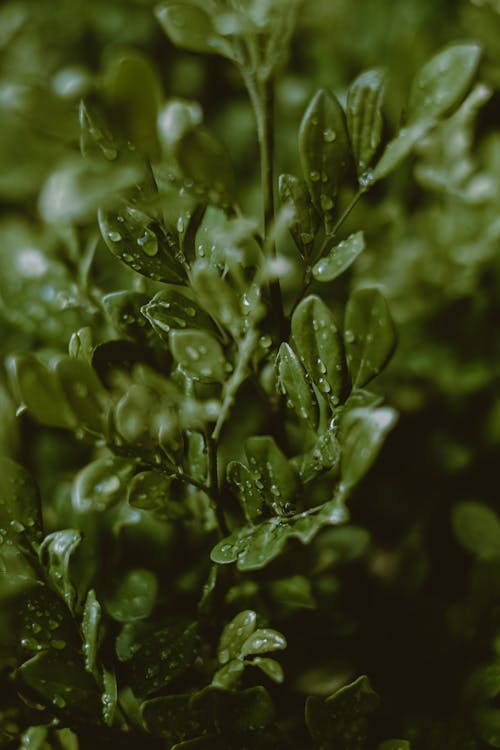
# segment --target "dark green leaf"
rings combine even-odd
[[[132,622],[149,617],[155,605],[158,591],[158,582],[154,573],[146,569],[138,568],[127,571],[112,587],[104,602],[107,611],[117,622]]]
[[[111,133],[108,125],[102,113],[93,101],[86,99],[80,101],[79,110],[80,136],[80,149],[82,154],[85,158],[92,159],[99,157],[112,161],[118,157],[118,147],[115,139]]]
[[[102,512],[117,502],[123,494],[127,482],[130,478],[134,470],[134,465],[130,461],[117,457],[100,458],[86,466],[78,474],[74,482],[72,490],[72,500],[74,508],[81,512]]]
[[[253,610],[246,610],[239,613],[225,627],[220,638],[218,646],[218,658],[220,663],[224,664],[232,659],[240,657],[242,653],[242,647],[249,636],[253,634],[256,628],[257,616]]]
[[[283,392],[299,417],[305,421],[311,429],[316,430],[319,412],[317,400],[312,387],[296,354],[288,344],[282,342],[278,355],[278,370],[279,384]]]
[[[53,585],[63,598],[71,611],[73,611],[77,595],[76,588],[70,576],[70,567],[71,557],[78,547],[82,539],[82,533],[72,528],[54,532],[45,537],[40,547],[40,559],[47,569]]]
[[[81,629],[83,638],[83,650],[85,658],[85,667],[88,672],[93,673],[96,667],[97,654],[99,643],[101,616],[102,611],[101,606],[96,597],[95,590],[91,589],[88,593],[86,599],[83,612]]]
[[[294,210],[294,217],[291,222],[289,229],[299,251],[304,258],[308,258],[312,251],[313,244],[319,225],[319,216],[312,203],[308,192],[306,183],[293,175],[284,174],[279,177],[279,189],[281,201],[284,205],[291,205]]]
[[[374,288],[365,288],[356,290],[350,297],[346,308],[344,332],[347,358],[354,387],[361,388],[365,385],[383,369],[393,353],[396,343],[396,335],[394,325],[387,302],[378,289]]]
[[[294,501],[298,488],[298,479],[295,471],[272,437],[268,436],[255,436],[247,439],[245,443],[245,451],[253,479],[258,489],[262,489],[266,503],[273,512],[279,515],[290,513],[294,506]]]
[[[202,711],[204,715],[212,716],[213,725],[222,733],[240,733],[262,729],[269,725],[274,716],[274,709],[270,698],[265,688],[259,686],[250,688],[239,692],[219,689],[210,686],[192,696],[191,705],[194,712]]]
[[[185,272],[180,262],[176,259],[179,251],[177,243],[172,234],[159,225],[155,220],[140,210],[131,206],[127,206],[119,210],[107,211],[100,209],[98,213],[99,225],[103,239],[111,253],[132,269],[141,274],[154,280],[181,284],[185,282]]]
[[[153,335],[144,316],[143,311],[144,306],[149,303],[149,299],[148,295],[139,292],[121,291],[105,295],[102,301],[105,309],[116,331],[120,335],[146,343],[151,342]]]
[[[471,85],[477,70],[481,54],[481,48],[476,43],[463,43],[453,45],[442,51],[429,60],[416,75],[410,93],[408,111],[408,117],[410,121],[442,117],[457,107],[465,97]]]
[[[453,510],[452,521],[454,533],[461,544],[470,552],[480,559],[487,560],[500,560],[500,518],[494,510],[481,503],[469,501],[459,503]]]
[[[342,419],[342,448],[341,471],[343,486],[347,488],[352,487],[360,481],[370,468],[375,460],[389,431],[393,428],[397,420],[397,413],[391,407],[381,407],[376,409],[364,408],[351,409]]]
[[[281,605],[294,608],[299,608],[312,609],[316,606],[311,587],[311,582],[304,575],[295,575],[290,577],[274,580],[268,585],[273,598]]]
[[[349,87],[347,98],[347,122],[354,155],[359,175],[363,174],[370,165],[382,139],[383,122],[382,111],[386,74],[383,69],[373,69],[361,73]]]
[[[338,194],[343,184],[350,174],[353,168],[351,148],[346,126],[345,115],[336,97],[328,90],[324,89],[317,92],[310,103],[302,120],[299,133],[299,151],[306,182],[314,205],[324,219],[327,232],[332,228],[333,212]]]
[[[192,270],[192,286],[201,304],[208,313],[237,338],[242,333],[243,325],[241,309],[236,293],[226,280],[222,278],[216,270],[205,262],[197,261]]]
[[[168,335],[171,329],[198,328],[214,331],[215,327],[209,317],[201,308],[198,303],[188,291],[170,287],[157,293],[142,309],[142,313],[156,332],[164,341],[168,341]]]
[[[223,382],[227,376],[227,365],[224,353],[218,341],[208,333],[192,329],[174,330],[169,333],[169,342],[173,357],[189,374],[203,381],[214,381]]]
[[[236,562],[238,570],[257,570],[264,567],[281,553],[291,530],[286,523],[280,523],[276,518],[262,523],[255,527],[251,526],[244,527],[234,534],[222,540],[212,549],[211,558],[214,562],[221,564]]]
[[[184,186],[199,198],[204,197],[210,204],[230,203],[234,192],[234,172],[230,157],[225,146],[207,129],[201,125],[185,132],[175,145],[174,152],[177,164],[184,180]]]
[[[173,44],[181,48],[192,52],[209,53],[217,53],[232,58],[231,46],[228,41],[217,33],[209,13],[204,8],[204,4],[193,0],[186,2],[179,2],[179,0],[170,0],[159,5],[155,9],[156,16],[163,29]]]
[[[317,281],[326,282],[332,281],[345,271],[357,258],[364,249],[365,245],[363,232],[359,231],[351,235],[345,240],[341,242],[330,250],[327,256],[316,263],[313,268],[313,276]]]
[[[238,683],[245,669],[245,664],[240,659],[233,659],[227,663],[217,671],[212,679],[211,684],[213,687],[225,689],[230,689],[235,687]]]
[[[392,740],[387,740],[378,745],[377,750],[411,750],[410,744],[407,740],[395,739],[390,739]]]
[[[300,358],[306,370],[313,382],[325,396],[335,405],[343,398],[346,382],[346,375],[343,342],[334,317],[330,310],[319,297],[312,295],[302,300],[295,310],[292,319],[292,335]]]
[[[36,652],[48,650],[63,651],[76,651],[80,645],[80,638],[71,614],[59,595],[51,588],[38,582],[23,597],[19,612],[19,618],[16,631],[21,658],[29,658]]]
[[[68,405],[57,376],[46,368],[34,355],[29,354],[11,355],[7,364],[13,383],[14,388],[20,401],[37,421],[50,426],[67,428],[75,426],[75,421]]]
[[[284,673],[280,664],[275,660],[270,658],[257,656],[251,661],[252,666],[255,666],[262,670],[267,676],[275,682],[281,684],[284,679]]]
[[[41,504],[38,489],[34,481],[30,475],[23,467],[6,457],[0,457],[0,547],[6,538],[17,542],[24,537],[31,543],[38,543],[42,536],[42,527]]]
[[[259,628],[252,633],[244,642],[241,649],[241,655],[244,657],[254,654],[261,654],[273,651],[285,649],[287,645],[285,637],[277,631],[267,628]]]
[[[175,743],[202,736],[210,731],[210,716],[206,717],[202,712],[194,712],[190,703],[191,696],[187,694],[162,696],[145,701],[141,707],[142,718],[147,731],[154,736],[166,738],[169,748]]]
[[[246,518],[250,522],[256,520],[262,513],[265,503],[263,490],[258,487],[254,479],[252,472],[243,463],[236,461],[230,461],[227,466],[227,480],[235,489]]]
[[[54,371],[59,380],[60,385],[77,425],[88,427],[97,433],[101,433],[103,429],[103,415],[107,400],[107,396],[94,370],[89,363],[81,359],[76,359],[68,356],[58,358],[55,362]]]
[[[378,708],[379,700],[377,694],[373,691],[367,677],[363,676],[352,683],[342,688],[325,700],[312,696],[307,699],[306,706],[306,721],[310,734],[315,741],[321,743],[322,748],[340,747],[344,750],[362,750],[367,737],[370,715]]]

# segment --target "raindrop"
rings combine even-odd
[[[152,257],[156,255],[158,251],[158,241],[156,235],[150,229],[146,229],[143,235],[138,238],[137,242],[145,254]]]
[[[323,137],[324,141],[330,143],[335,141],[337,137],[337,135],[335,131],[329,128],[323,131]]]
[[[315,170],[311,170],[309,174],[310,179],[314,182],[318,182],[320,179],[320,173],[317,171]]]
[[[122,238],[121,234],[117,231],[112,230],[108,232],[108,238],[113,242],[120,242]]]

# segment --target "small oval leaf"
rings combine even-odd
[[[369,166],[381,142],[383,125],[382,108],[386,77],[384,69],[372,69],[364,72],[356,78],[349,88],[347,98],[347,122],[354,155],[359,175],[363,174]]]
[[[317,281],[326,282],[332,281],[350,267],[364,249],[365,245],[363,232],[359,231],[351,235],[345,240],[341,242],[330,250],[327,256],[316,263],[312,269],[313,276]]]

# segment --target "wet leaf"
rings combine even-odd
[[[279,188],[280,198],[283,205],[291,205],[295,213],[289,227],[290,232],[302,257],[308,258],[312,252],[313,244],[320,223],[319,216],[311,201],[306,183],[293,175],[284,174],[279,177]]]
[[[416,75],[410,91],[408,110],[408,117],[411,122],[429,118],[438,118],[448,114],[460,104],[467,94],[471,86],[478,67],[482,49],[475,43],[462,43],[452,45],[440,52],[424,65]]]
[[[97,655],[99,644],[100,628],[102,612],[101,606],[96,597],[95,590],[91,589],[88,593],[85,602],[83,611],[81,628],[83,639],[83,649],[85,660],[85,668],[89,673],[93,673],[96,667],[97,659]]]
[[[40,547],[39,555],[42,562],[47,569],[50,578],[55,588],[61,595],[70,610],[73,611],[76,602],[77,594],[76,587],[70,576],[70,569],[71,558],[82,541],[82,534],[79,530],[71,529],[65,529],[54,532],[45,537]]]
[[[205,199],[212,204],[231,203],[234,192],[234,170],[227,148],[209,130],[202,126],[198,126],[185,132],[175,145],[174,154],[179,169],[184,180],[184,186],[196,197]]]
[[[377,750],[411,750],[409,741],[400,739],[391,739],[385,741],[378,745]]]
[[[75,422],[57,376],[43,365],[34,355],[27,354],[12,355],[8,360],[7,365],[14,389],[21,404],[25,406],[34,419],[46,425],[57,427],[75,427]]]
[[[453,510],[452,524],[455,535],[463,547],[480,559],[485,560],[500,560],[500,519],[495,511],[482,503],[471,501],[460,502]]]
[[[169,332],[173,329],[196,328],[214,332],[215,328],[210,318],[201,308],[194,296],[187,290],[170,287],[159,292],[142,307],[142,313],[162,340],[167,341]]]
[[[169,333],[169,342],[173,357],[189,374],[203,381],[215,381],[222,382],[227,378],[226,359],[221,346],[217,340],[209,334],[193,329],[174,330]]]
[[[347,412],[342,421],[342,448],[341,471],[343,485],[347,488],[352,487],[358,483],[370,468],[375,460],[389,431],[395,426],[397,419],[397,413],[391,407],[381,407],[376,409],[364,408],[356,408]]]
[[[213,687],[228,689],[232,688],[237,685],[245,668],[244,663],[238,659],[233,659],[227,663],[215,673],[211,683]]]
[[[177,242],[172,234],[144,212],[132,206],[126,206],[117,210],[107,211],[101,208],[98,213],[99,226],[104,242],[113,255],[138,273],[154,280],[180,284],[185,283],[185,272],[177,257],[179,250]]]
[[[299,357],[312,381],[326,397],[335,405],[339,403],[343,396],[346,384],[346,376],[343,343],[333,314],[322,300],[318,296],[310,295],[302,300],[295,310],[292,317],[292,334]]]
[[[113,726],[113,725],[118,704],[118,687],[115,673],[103,667],[102,672],[102,676],[103,690],[101,696],[102,714],[105,724],[109,727]]]
[[[284,673],[280,664],[275,660],[270,658],[257,656],[252,660],[251,664],[257,667],[273,681],[280,684],[284,681]]]
[[[288,344],[282,343],[279,350],[277,363],[278,367],[278,381],[281,389],[294,409],[298,417],[306,422],[312,430],[316,429],[319,413],[317,400],[312,387],[296,354]]]
[[[364,249],[365,245],[363,232],[360,231],[350,235],[346,240],[341,242],[330,250],[327,256],[318,261],[314,266],[312,272],[314,277],[317,281],[324,282],[332,281],[350,267]]]
[[[268,585],[272,596],[279,604],[287,607],[311,609],[315,608],[316,604],[312,593],[311,582],[303,575],[288,576],[290,577],[274,580]]]
[[[337,99],[330,91],[324,89],[317,92],[311,101],[303,117],[299,132],[299,150],[303,172],[314,206],[323,218],[327,232],[332,228],[333,213],[339,191],[353,169],[351,148],[347,131],[345,115]]]
[[[394,325],[387,302],[378,289],[374,288],[362,288],[354,292],[350,297],[346,306],[344,332],[347,359],[354,387],[361,388],[381,372],[392,355],[396,344],[396,334]]]
[[[204,5],[193,0],[189,2],[180,2],[176,0],[170,0],[159,5],[154,9],[157,19],[168,37],[175,46],[192,52],[207,53],[218,53],[232,58],[231,46],[226,39],[218,34],[209,13],[204,9]]]
[[[31,544],[37,544],[42,538],[42,526],[41,503],[38,488],[29,473],[20,465],[3,455],[0,459],[0,548],[6,539],[12,540],[17,543],[24,538]]]
[[[109,457],[95,460],[83,468],[76,476],[72,489],[72,506],[80,512],[102,512],[117,502],[123,494],[127,483],[134,471],[134,464],[124,459],[116,457]]]
[[[252,472],[242,462],[232,461],[228,463],[226,472],[228,482],[235,488],[241,506],[247,520],[252,522],[262,514],[265,504],[263,489],[258,488]]]
[[[382,105],[384,95],[386,76],[385,70],[378,68],[362,72],[349,87],[347,98],[347,122],[353,151],[359,175],[363,174],[370,165],[381,142],[383,126]]]
[[[80,137],[80,149],[83,157],[88,159],[103,158],[109,161],[116,159],[118,155],[118,145],[110,130],[105,117],[95,102],[88,98],[80,100],[79,111]]]
[[[245,657],[249,655],[267,653],[273,651],[285,649],[287,645],[285,637],[277,631],[267,628],[259,628],[252,633],[244,642],[241,649],[241,654]]]
[[[241,309],[236,293],[227,280],[223,279],[215,269],[202,261],[197,261],[194,265],[192,271],[192,286],[200,303],[209,314],[225,328],[232,333],[235,338],[239,337],[243,330],[243,325]]]
[[[107,314],[113,326],[118,334],[142,342],[147,343],[152,341],[153,337],[147,321],[141,309],[149,303],[149,295],[140,292],[120,291],[108,294],[103,297],[102,301]]]
[[[247,439],[245,443],[245,452],[253,479],[257,488],[262,490],[266,503],[273,512],[279,515],[288,514],[293,511],[295,496],[298,490],[298,479],[295,471],[272,437],[268,436],[254,436]]]
[[[171,478],[162,473],[153,471],[145,471],[136,475],[128,485],[127,496],[128,502],[134,507],[147,510],[153,510],[169,504],[170,500],[170,487],[172,480]]]
[[[246,610],[237,614],[225,627],[220,638],[218,646],[218,659],[221,664],[225,664],[232,659],[239,658],[242,654],[242,648],[249,636],[255,632],[257,619],[256,611],[251,610]]]
[[[75,422],[79,425],[87,427],[100,434],[103,429],[103,412],[108,398],[94,370],[89,363],[83,360],[67,356],[58,358],[54,364],[54,372],[58,379],[68,405],[74,417]]]
[[[155,605],[158,591],[158,581],[154,573],[146,569],[138,568],[127,571],[112,587],[104,602],[106,609],[112,618],[120,622],[132,622],[149,617]]]
[[[371,714],[377,709],[379,702],[378,696],[372,689],[367,677],[363,676],[352,683],[345,686],[329,697],[324,700],[314,696],[309,697],[306,702],[306,724],[314,741],[321,743],[321,748],[340,747],[344,750],[362,750],[367,737],[370,718]]]

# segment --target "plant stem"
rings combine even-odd
[[[207,445],[209,472],[209,495],[216,515],[221,536],[228,536],[229,530],[225,518],[221,503],[221,497],[219,489],[218,472],[218,448],[216,440],[211,436],[207,436]]]

